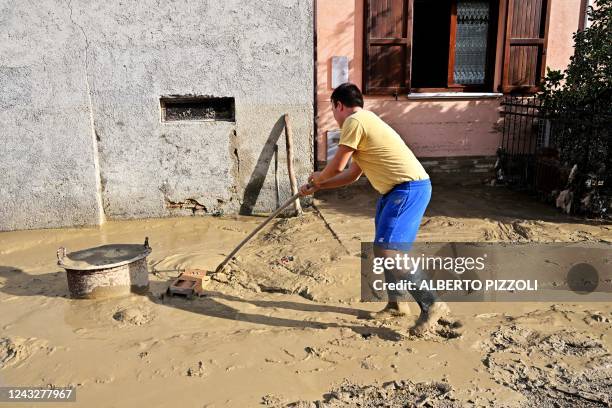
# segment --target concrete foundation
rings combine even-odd
[[[279,143],[281,200],[289,196],[282,117],[287,112],[292,119],[298,183],[304,181],[313,167],[313,0],[279,0],[263,2],[219,1],[155,1],[129,2],[114,0],[103,2],[41,0],[35,4],[16,0],[0,0],[0,88],[0,116],[2,147],[0,198],[0,230],[101,224],[105,218],[137,218],[181,215],[271,211],[275,208],[273,144]],[[235,122],[213,121],[183,121],[161,122],[160,97],[170,95],[204,95],[235,98]]]
[[[420,158],[421,163],[428,173],[432,181],[436,185],[460,185],[462,186],[483,184],[484,180],[489,180],[495,176],[495,165],[497,158],[496,156],[456,156],[452,157],[442,157]]]

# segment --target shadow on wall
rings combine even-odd
[[[490,100],[418,101],[402,99],[396,101],[392,98],[366,98],[365,108],[374,112],[399,133],[402,138],[415,154],[420,158],[464,156],[494,156],[501,142],[503,120],[499,113],[499,101],[494,99]],[[325,139],[327,131],[338,127],[329,108],[318,113],[319,139]],[[324,155],[319,154],[319,160],[324,160]],[[325,146],[324,142],[319,146]]]
[[[284,130],[284,116],[280,116],[274,125],[262,149],[250,178],[244,190],[243,201],[240,210],[240,214],[245,215],[251,215],[255,206],[260,193],[266,178],[269,168],[274,156],[274,148]]]
[[[409,101],[381,100],[367,100],[366,107],[376,113],[387,123],[398,132],[406,144],[424,164],[433,181],[439,184],[481,184],[483,180],[492,178],[496,152],[502,141],[503,119],[500,114],[500,106],[498,98],[484,100],[413,100]]]
[[[386,97],[366,97],[365,108],[374,112],[399,133],[402,138],[418,157],[486,156],[494,156],[497,148],[501,143],[501,133],[503,121],[499,113],[499,101],[495,99],[485,100],[407,100],[404,96],[398,100]],[[338,128],[328,104],[321,103],[318,114],[318,135],[320,148],[325,146],[326,131]],[[318,160],[325,160],[325,152],[319,152]]]
[[[326,72],[326,82],[323,82],[321,77],[319,80],[320,86],[317,90],[318,94],[325,93],[323,94],[331,93],[332,89],[332,57],[337,56],[345,56],[349,57],[349,76],[352,82],[355,82],[355,70],[356,66],[355,62],[357,50],[355,47],[355,36],[356,32],[352,32],[355,25],[355,13],[351,12],[342,22],[335,24],[335,28],[332,36],[327,36],[326,39],[330,40],[327,46],[322,47],[325,53],[324,58],[319,64],[324,64]]]
[[[355,12],[350,12],[342,22],[334,23],[332,35],[324,34],[319,36],[325,40],[319,42],[316,47],[317,59],[316,70],[317,74],[316,93],[317,106],[316,119],[318,129],[315,137],[317,146],[315,148],[316,155],[315,162],[325,160],[326,154],[322,147],[326,146],[326,131],[338,128],[331,114],[330,96],[332,91],[332,56],[349,56],[349,81],[358,83],[362,80],[356,81],[356,76],[362,75],[355,72],[357,58],[361,58],[361,49],[356,47],[356,35]],[[324,15],[318,15],[317,30],[326,31],[331,31],[325,26]],[[361,0],[355,0],[356,8]],[[325,121],[329,117],[332,121]]]

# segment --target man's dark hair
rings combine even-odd
[[[337,87],[333,92],[331,96],[332,103],[336,106],[338,102],[341,102],[344,106],[349,107],[359,107],[363,108],[364,104],[362,92],[360,90],[355,84],[349,83],[344,83]]]

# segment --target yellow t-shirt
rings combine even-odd
[[[374,113],[366,110],[359,110],[348,117],[343,124],[340,137],[339,144],[347,146],[356,150],[352,157],[363,171],[374,188],[383,195],[396,185],[409,181],[428,179],[429,176],[419,161],[401,138],[400,135]]]

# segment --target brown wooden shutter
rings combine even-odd
[[[507,10],[502,89],[505,92],[521,91],[526,92],[537,92],[540,81],[545,74],[545,63],[549,21],[549,14],[551,0],[506,0]]]
[[[365,30],[364,88],[366,93],[375,94],[390,94],[410,91],[410,65],[412,46],[412,20],[413,0],[367,0],[365,10],[366,23]]]

